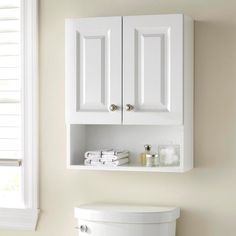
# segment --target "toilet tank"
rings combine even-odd
[[[79,236],[148,236],[175,236],[176,226],[176,220],[180,215],[180,209],[177,207],[167,207],[151,206],[129,205],[107,204],[90,204],[86,205],[83,205],[75,208],[75,216],[78,222],[78,226]]]

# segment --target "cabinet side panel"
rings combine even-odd
[[[194,23],[192,19],[188,16],[184,16],[184,169],[189,170],[193,168],[193,155],[194,145],[193,134],[194,136],[193,130],[194,96]]]
[[[69,123],[66,128],[67,128],[67,167],[69,168],[74,165],[80,165],[84,163],[84,155],[86,148],[86,126],[82,125],[73,124],[69,125]]]
[[[76,86],[75,82],[76,70],[76,53],[74,53],[74,52],[76,48],[76,40],[77,36],[75,32],[75,24],[76,22],[71,19],[66,19],[65,22],[65,106],[66,104],[65,110],[66,124],[70,124],[73,115],[72,112],[75,108],[76,89],[74,89]]]

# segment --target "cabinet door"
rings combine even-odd
[[[131,16],[123,17],[123,83],[124,87],[123,98],[123,103],[124,109],[123,120],[125,124],[146,124],[175,125],[183,123],[183,15],[160,15],[158,16]]]
[[[72,19],[66,20],[66,94],[67,101],[66,118],[68,123],[93,124],[117,124],[121,123],[121,84],[122,80],[121,75],[121,66],[122,56],[121,40],[122,34],[121,23],[121,17],[106,17],[102,18],[94,18]]]

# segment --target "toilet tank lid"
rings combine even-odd
[[[78,218],[80,220],[96,221],[103,222],[126,223],[163,223],[175,221],[180,215],[180,209],[177,207],[162,207],[158,206],[136,205],[110,204],[93,203],[95,204],[89,204],[83,205],[76,207],[74,212],[75,214],[75,218]]]

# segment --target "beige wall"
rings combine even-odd
[[[73,207],[81,203],[95,201],[135,203],[144,203],[162,205],[175,205],[180,206],[182,210],[181,217],[177,225],[177,236],[236,236],[236,87],[236,0],[112,0],[40,0],[40,7],[40,140],[40,201],[41,215],[37,232],[0,231],[0,236],[72,236],[77,234],[74,228],[76,223],[73,217]],[[196,20],[195,25],[195,169],[185,174],[105,172],[73,171],[66,169],[66,159],[64,105],[64,19],[68,17],[124,15],[174,13],[181,12],[188,14]]]

